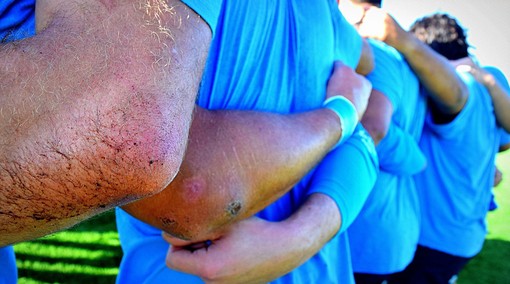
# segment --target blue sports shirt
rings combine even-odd
[[[430,164],[424,172],[416,176],[416,182],[422,206],[422,223],[419,243],[424,246],[453,255],[467,258],[472,257],[481,250],[487,231],[485,218],[489,208],[492,187],[494,182],[495,160],[501,141],[508,141],[508,134],[502,131],[496,122],[492,100],[486,88],[480,84],[469,73],[458,73],[469,88],[469,96],[463,109],[454,120],[447,124],[435,124],[428,115],[420,145]],[[508,88],[508,84],[499,71],[493,75]],[[489,68],[488,72],[494,72],[494,68]]]
[[[380,172],[374,187],[360,214],[348,230],[354,271],[359,273],[376,274],[389,274],[401,271],[411,262],[418,242],[419,232],[419,205],[412,175],[424,169],[426,161],[418,145],[425,119],[426,105],[424,96],[420,94],[419,81],[400,53],[393,48],[379,41],[370,41],[375,57],[375,69],[366,77],[372,82],[373,88],[386,96],[393,106],[392,118],[390,128],[385,138],[376,147],[380,162]]]
[[[35,0],[2,0],[0,3],[0,43],[3,43],[28,37],[35,35]]]

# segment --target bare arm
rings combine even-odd
[[[239,111],[209,111],[198,108],[191,128],[189,146],[181,170],[174,181],[161,193],[123,207],[128,212],[140,219],[183,239],[203,240],[209,238],[220,228],[237,219],[242,219],[252,215],[268,205],[286,192],[320,160],[338,140],[340,132],[335,116],[325,109],[301,114],[292,115]]]
[[[356,133],[342,146],[329,153],[306,182],[306,191],[301,194],[309,194],[307,200],[288,218],[279,222],[269,222],[254,218],[235,223],[220,238],[213,240],[209,247],[202,247],[191,253],[183,246],[189,243],[173,238],[166,239],[174,245],[167,254],[167,263],[171,268],[198,275],[210,283],[266,283],[291,271],[312,257],[338,232],[344,232],[357,216],[375,182],[377,174],[377,160],[373,144],[365,131],[358,127]]]
[[[367,109],[361,121],[361,122],[374,141],[376,147],[379,143],[386,135],[390,126],[393,112],[393,107],[389,99],[382,93],[374,89],[373,88],[368,104]]]
[[[367,109],[361,121],[363,125],[372,138],[377,147],[380,169],[384,171],[398,175],[412,175],[424,169],[426,161],[415,139],[396,124],[392,122],[393,106],[389,99],[382,93],[373,88],[369,101]]]
[[[166,237],[167,241],[177,245],[171,248],[167,256],[167,265],[174,269],[199,276],[207,283],[267,283],[291,271],[303,263],[319,251],[325,243],[332,238],[340,226],[340,218],[338,208],[334,202],[327,196],[320,194],[313,194],[300,209],[287,220],[280,222],[270,222],[256,218],[247,219],[233,225],[225,236],[213,242],[211,246],[191,252],[185,248],[178,246],[186,244],[177,239]]]
[[[499,124],[508,132],[510,132],[510,96],[508,86],[506,88],[497,80],[495,76],[474,62],[471,58],[467,57],[453,62],[454,66],[459,66],[456,68],[462,68],[471,73],[477,81],[483,84],[487,89],[492,99],[496,117]]]
[[[421,84],[426,88],[442,117],[437,118],[440,120],[450,120],[461,111],[467,100],[468,92],[467,88],[448,61],[422,42],[412,34],[405,31],[398,24],[390,15],[375,7],[372,7],[367,10],[359,31],[361,35],[381,40],[397,49],[404,56],[411,67],[420,80]]]
[[[174,181],[160,194],[128,205],[123,208],[136,217],[148,223],[183,239],[194,240],[214,239],[226,227],[235,221],[248,217],[261,210],[285,193],[323,157],[339,139],[341,132],[338,119],[330,110],[324,109],[298,114],[286,115],[256,112],[238,111],[208,111],[198,107],[191,129],[189,146],[180,172]],[[369,82],[342,65],[333,75],[328,86],[328,96],[344,94],[353,101],[362,116],[370,89]]]
[[[510,132],[510,96],[507,89],[504,88],[490,73],[486,72],[483,76],[482,82],[487,88],[492,99],[496,117],[499,124],[508,132]]]
[[[360,60],[356,69],[357,74],[365,75],[369,74],[374,68],[375,64],[374,59],[374,55],[372,51],[372,49],[370,45],[366,39],[363,39],[362,46],[362,51],[361,55]]]
[[[37,2],[39,27],[45,27],[36,37],[0,47],[0,246],[37,237],[72,225],[90,216],[113,207],[161,191],[176,175],[184,153],[194,100],[207,54],[210,31],[206,24],[195,14],[179,1],[158,2],[137,0],[129,1],[62,1],[42,0]]]

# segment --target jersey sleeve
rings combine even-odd
[[[457,73],[466,85],[469,91],[469,95],[465,104],[461,111],[451,122],[443,124],[438,124],[434,122],[432,115],[430,111],[427,114],[426,120],[425,122],[427,127],[436,135],[444,139],[454,139],[462,134],[469,127],[470,119],[477,110],[477,104],[481,103],[478,95],[483,92],[486,92],[485,88],[479,83],[467,72],[459,72]]]
[[[338,207],[341,215],[342,221],[341,227],[339,233],[344,232],[352,223],[359,213],[376,181],[379,166],[377,156],[373,142],[367,132],[359,125],[353,135],[344,144],[328,154],[319,165],[311,178],[310,185],[309,194],[320,193],[327,195],[334,200]]]
[[[207,22],[211,29],[214,35],[216,28],[223,1],[224,0],[213,0],[209,1],[195,0],[183,0],[183,2],[191,8]]]
[[[416,140],[410,135],[404,132],[398,125],[391,123],[386,136],[380,142],[376,148],[379,159],[380,169],[386,172],[398,175],[414,175],[425,169],[427,163],[425,155],[422,152]]]
[[[2,0],[0,3],[0,43],[3,43],[18,40],[32,36],[35,34],[35,0]]]
[[[362,47],[362,38],[352,25],[348,23],[342,14],[339,12],[334,14],[333,24],[335,32],[335,59],[342,61],[346,65],[355,70],[357,66],[361,57]],[[338,6],[337,8],[335,4],[335,8],[338,12]]]

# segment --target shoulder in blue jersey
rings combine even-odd
[[[393,106],[392,118],[387,134],[377,147],[380,165],[380,171],[377,181],[360,214],[348,230],[350,241],[354,271],[359,273],[374,274],[391,274],[401,271],[411,262],[418,241],[419,231],[419,205],[415,191],[412,175],[423,169],[425,164],[425,159],[418,145],[418,140],[421,134],[425,118],[425,99],[421,94],[418,80],[401,55],[393,48],[381,42],[375,41],[370,41],[375,57],[375,69],[366,77],[373,83],[373,88],[386,96]],[[377,238],[372,237],[377,234]]]
[[[35,0],[4,0],[0,2],[0,43],[3,43],[20,39],[32,36],[35,34]]]

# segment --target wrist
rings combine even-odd
[[[355,106],[347,99],[343,96],[334,96],[329,98],[323,103],[323,107],[328,109],[334,112],[340,120],[340,124],[342,132],[339,140],[333,149],[337,147],[348,139],[353,133],[359,121],[359,118]]]

